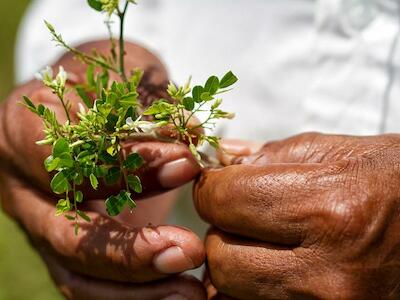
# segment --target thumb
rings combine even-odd
[[[241,163],[243,158],[251,155],[259,151],[265,143],[254,141],[250,141],[235,139],[224,139],[220,141],[220,148],[217,153],[218,158],[223,166],[228,166],[233,164],[237,164]]]

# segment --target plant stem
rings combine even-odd
[[[121,172],[123,176],[124,184],[125,182],[126,191],[129,192],[130,192],[129,184],[128,181],[128,177],[125,169],[123,165],[123,161],[122,152],[121,149],[118,154],[119,163]],[[122,146],[118,141],[120,148],[122,148]]]
[[[70,124],[71,124],[71,118],[69,112],[69,111],[65,102],[64,101],[64,92],[60,92],[62,93],[57,93],[57,95],[61,102],[65,112],[67,118]]]
[[[109,33],[109,38],[111,45],[111,53],[114,65],[117,61],[116,47],[116,43],[113,34],[111,26],[110,20],[106,21],[105,22],[106,26]]]
[[[127,82],[127,78],[125,70],[125,50],[124,31],[124,27],[125,17],[129,4],[128,0],[125,5],[124,10],[121,12],[118,8],[118,15],[120,19],[120,27],[119,48],[119,72],[122,79],[126,82]]]
[[[97,65],[112,71],[118,74],[119,74],[119,70],[109,64],[83,52],[75,48],[71,47],[67,44],[65,42],[61,37],[56,35],[57,34],[53,34],[54,39],[63,47],[67,50],[74,54],[76,56],[80,58],[88,63],[93,63]]]

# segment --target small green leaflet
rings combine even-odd
[[[76,212],[81,218],[87,222],[91,222],[91,218],[85,213],[83,211],[77,210]]]
[[[58,172],[53,178],[50,185],[53,192],[57,194],[61,194],[66,192],[70,190],[70,185],[68,180],[64,173],[65,172]]]
[[[59,138],[61,139],[57,140],[53,147],[53,157],[56,158],[60,157],[63,153],[70,153],[70,151],[69,144],[67,140],[63,138]]]
[[[219,83],[219,88],[221,88],[221,89],[229,87],[236,83],[238,80],[238,79],[230,70],[221,80],[220,85]]]
[[[83,193],[80,191],[76,191],[75,197],[75,201],[79,203],[82,203],[83,201]]]
[[[96,176],[92,173],[89,177],[91,185],[93,188],[93,189],[97,190],[98,186],[98,180]]]
[[[87,94],[84,88],[80,87],[76,87],[76,89],[77,93],[82,100],[88,109],[93,107],[93,102]]]
[[[56,206],[56,211],[55,215],[58,216],[59,216],[65,213],[66,212],[70,211],[71,207],[70,201],[67,199],[62,199],[60,200],[59,200]]]
[[[199,103],[203,100],[201,100],[201,96],[204,91],[203,87],[201,86],[195,86],[192,90],[192,98],[193,98],[195,102]]]
[[[207,92],[211,95],[213,95],[217,92],[220,87],[220,85],[218,77],[214,76],[211,76],[207,81],[204,88],[204,92]]]
[[[195,106],[195,102],[193,98],[189,97],[187,97],[183,99],[183,104],[186,110],[191,111],[193,110]]]
[[[55,170],[57,168],[60,161],[60,158],[55,158],[54,160],[53,156],[48,156],[44,162],[45,168],[47,172],[51,172]]]
[[[136,170],[140,168],[143,165],[144,161],[142,157],[137,153],[133,153],[129,155],[123,163],[124,168],[131,170]]]
[[[121,172],[120,168],[116,167],[113,167],[109,169],[108,172],[105,177],[105,181],[107,185],[111,185],[117,183],[121,176]]]
[[[132,208],[136,207],[136,203],[132,200],[131,195],[129,192],[125,191],[121,191],[119,195],[110,197],[105,201],[107,211],[110,216],[116,216],[120,214],[123,210],[126,205],[127,204]]]
[[[127,179],[130,188],[137,193],[142,193],[142,186],[141,181],[139,177],[134,175],[129,175]]]
[[[23,96],[24,103],[23,104],[32,112],[36,114],[38,114],[36,107],[31,100],[31,99],[26,96]]]
[[[97,11],[102,11],[102,7],[103,5],[101,1],[97,0],[89,0],[87,1],[90,6],[91,7]]]

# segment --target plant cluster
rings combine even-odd
[[[90,183],[91,187],[96,190],[102,182],[108,185],[122,184],[123,188],[119,193],[108,197],[105,202],[107,211],[110,216],[115,216],[122,212],[125,207],[135,208],[134,196],[142,192],[141,178],[136,175],[145,162],[139,153],[132,153],[125,157],[122,151],[122,144],[125,140],[146,136],[165,141],[166,138],[159,134],[159,128],[168,127],[175,132],[174,139],[166,139],[171,142],[181,142],[187,144],[195,158],[201,163],[201,156],[197,150],[198,146],[206,142],[214,147],[218,147],[219,138],[202,133],[198,129],[212,129],[217,119],[231,119],[234,115],[220,109],[222,101],[218,96],[227,91],[238,80],[231,71],[221,78],[212,75],[204,85],[198,85],[192,88],[189,81],[183,86],[179,87],[172,83],[168,85],[167,93],[170,99],[160,99],[154,102],[148,107],[143,107],[139,100],[138,88],[143,75],[142,70],[135,70],[128,74],[125,69],[124,24],[126,13],[130,4],[136,4],[133,0],[88,0],[88,4],[94,9],[107,15],[106,25],[110,28],[110,56],[100,55],[94,50],[90,55],[68,45],[51,24],[45,23],[56,43],[71,52],[87,66],[86,84],[73,86],[67,85],[68,75],[62,66],[55,77],[52,69],[48,67],[36,76],[58,97],[64,109],[67,121],[63,123],[59,122],[54,111],[41,104],[35,105],[29,97],[24,97],[24,105],[43,120],[45,137],[37,145],[51,145],[52,153],[44,162],[45,169],[52,174],[51,188],[54,193],[65,196],[57,202],[56,215],[62,215],[74,222],[76,234],[78,232],[80,219],[90,222],[90,217],[79,209],[79,204],[83,202],[85,197],[82,187],[85,181]],[[78,121],[72,123],[71,104],[66,95],[68,90],[74,90],[86,106],[79,104]],[[120,25],[119,48],[112,34],[110,18],[114,15],[118,16]],[[193,126],[189,126],[192,119],[197,112],[207,113],[208,117],[202,122]],[[117,73],[122,80],[110,81],[110,72]]]

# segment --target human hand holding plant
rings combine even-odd
[[[196,207],[201,216],[213,226],[206,237],[207,266],[210,281],[209,294],[210,299],[397,299],[400,294],[398,282],[400,274],[399,228],[400,135],[394,134],[365,137],[306,133],[279,141],[266,143],[263,147],[229,142],[222,143],[221,160],[227,167],[203,172],[196,185],[194,195]]]
[[[149,140],[128,142],[123,145],[124,152],[140,152],[147,162],[138,174],[143,180],[144,193],[140,194],[143,201],[137,201],[138,208],[131,213],[127,212],[115,218],[109,218],[99,202],[103,203],[108,194],[119,190],[119,186],[109,187],[95,191],[89,186],[81,188],[87,196],[81,207],[91,219],[90,223],[83,222],[77,237],[74,233],[73,223],[62,217],[56,217],[54,205],[57,198],[50,190],[50,176],[43,166],[43,160],[51,154],[51,148],[47,146],[39,146],[34,143],[44,135],[41,120],[24,107],[17,104],[23,95],[29,96],[35,105],[44,104],[56,112],[57,119],[62,122],[66,121],[64,109],[54,94],[37,81],[31,81],[13,92],[0,108],[0,159],[1,199],[4,210],[19,223],[27,233],[31,241],[48,263],[49,270],[64,294],[72,299],[157,299],[175,293],[181,293],[188,298],[202,299],[202,287],[196,280],[185,278],[171,278],[166,282],[141,284],[137,282],[150,282],[199,266],[204,261],[204,250],[200,239],[189,230],[173,226],[157,226],[164,223],[173,202],[175,194],[167,193],[155,198],[149,196],[155,193],[165,192],[189,181],[198,174],[199,168],[193,156],[185,145]],[[143,94],[152,98],[150,91],[167,80],[166,73],[159,61],[144,48],[127,43],[127,69],[143,68],[145,74],[150,74],[139,88]],[[56,70],[60,64],[64,65],[74,84],[83,84],[86,80],[80,62],[73,59],[71,55],[66,55],[52,68]],[[82,50],[95,48],[100,51],[108,51],[109,43],[103,41],[84,45],[78,48]],[[82,100],[73,92],[69,92],[72,119],[76,118],[75,112]],[[124,285],[115,282],[130,282]]]
[[[150,139],[173,143],[186,143],[194,156],[202,166],[202,158],[196,147],[206,142],[218,149],[218,137],[206,135],[203,130],[215,125],[215,120],[234,117],[220,108],[222,101],[218,95],[227,91],[238,79],[231,71],[221,79],[212,75],[203,86],[190,87],[190,81],[181,88],[170,82],[166,91],[166,98],[161,98],[147,107],[138,101],[138,90],[144,73],[139,69],[127,75],[125,63],[124,21],[128,6],[135,1],[126,1],[121,9],[119,1],[87,1],[91,7],[99,11],[105,11],[109,17],[114,14],[118,16],[120,24],[119,48],[110,31],[110,54],[100,53],[96,50],[89,54],[69,46],[50,23],[45,22],[55,42],[71,52],[82,62],[88,65],[86,72],[86,83],[72,86],[87,108],[81,105],[74,121],[71,112],[71,103],[66,94],[67,88],[66,84],[68,75],[61,65],[55,79],[51,67],[37,75],[58,99],[65,113],[66,123],[60,123],[54,112],[43,104],[35,105],[29,97],[24,96],[24,103],[28,109],[42,119],[45,129],[45,138],[36,144],[43,145],[52,145],[52,154],[45,159],[45,167],[47,171],[54,174],[50,185],[53,192],[57,194],[64,194],[64,198],[58,201],[56,215],[63,215],[74,223],[76,234],[79,230],[79,218],[90,223],[90,217],[78,207],[84,200],[86,195],[82,190],[85,180],[89,181],[93,189],[97,190],[102,180],[109,186],[123,184],[119,192],[108,196],[105,202],[108,214],[117,217],[127,205],[133,210],[136,206],[133,195],[137,197],[144,189],[141,178],[137,175],[143,167],[145,160],[139,152],[127,153],[123,151],[123,143],[127,141],[139,141],[145,139]],[[200,111],[208,113],[207,120],[191,127],[195,113]],[[121,80],[110,80],[110,72],[119,76]],[[168,136],[161,133],[165,127],[169,128]],[[110,30],[110,20],[106,22]],[[94,94],[94,103],[90,96]],[[101,72],[95,69],[100,68]]]
[[[217,147],[218,138],[206,136],[201,129],[215,119],[232,116],[218,109],[221,101],[214,97],[237,80],[230,71],[221,81],[212,75],[205,85],[194,88],[191,97],[188,86],[180,88],[171,84],[167,90],[167,75],[159,60],[143,48],[119,39],[119,46],[114,40],[89,43],[76,48],[69,47],[55,31],[51,25],[46,23],[55,40],[71,51],[49,69],[39,75],[44,84],[34,80],[15,90],[0,108],[0,159],[1,199],[4,210],[24,228],[33,244],[47,263],[49,271],[64,294],[70,299],[157,299],[176,293],[191,299],[204,298],[204,291],[198,281],[184,277],[172,278],[167,283],[143,284],[197,267],[204,262],[204,248],[198,237],[187,229],[171,226],[155,226],[164,222],[175,195],[163,194],[155,198],[150,197],[177,187],[189,181],[199,173],[201,161],[195,145],[205,140]],[[203,103],[213,101],[207,123],[193,126],[194,114]],[[105,210],[99,207],[98,202],[107,200],[108,215],[119,215],[113,219],[106,216]],[[140,207],[129,214],[120,214],[127,205]],[[53,192],[64,194],[64,198],[54,207],[56,197]],[[114,12],[119,1],[101,1],[114,7]],[[23,95],[28,109],[18,104]],[[136,197],[147,201],[133,202],[133,191]],[[124,13],[116,11],[123,25]],[[65,214],[66,218],[55,216]]]

